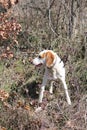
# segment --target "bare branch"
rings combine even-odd
[[[51,21],[51,11],[50,4],[50,0],[48,0],[48,4],[49,14],[48,18],[49,16],[49,26],[51,30],[54,34],[58,36],[58,35],[54,29]]]

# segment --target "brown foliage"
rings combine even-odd
[[[1,45],[5,46],[6,44],[6,50],[2,51],[2,53],[0,57],[0,59],[6,58],[10,58],[9,59],[14,57],[13,52],[14,51],[11,51],[9,46],[7,45],[11,43],[11,45],[15,44],[19,44],[18,43],[17,39],[16,41],[17,37],[17,36],[21,30],[21,26],[17,21],[15,18],[11,17],[11,12],[10,11],[6,13],[0,13],[0,40],[1,38],[0,45]]]
[[[6,100],[9,96],[9,94],[3,90],[0,90],[0,99],[1,101]]]
[[[0,0],[0,2],[2,5],[3,6],[7,9],[11,8],[12,6],[13,5],[18,3],[18,0]]]
[[[18,22],[14,19],[13,18],[9,20],[7,19],[9,18],[7,14],[1,14],[0,17],[1,24],[0,25],[0,35],[1,39],[9,39],[10,38],[15,39],[16,35],[21,31],[21,25],[17,23]]]

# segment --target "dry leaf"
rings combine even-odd
[[[18,101],[17,104],[18,104],[17,107],[22,107],[24,105],[22,101]]]
[[[24,109],[29,110],[30,110],[30,106],[29,105],[25,105],[24,108]]]
[[[3,90],[0,90],[0,97],[1,101],[6,100],[9,96],[9,94]]]
[[[6,58],[7,56],[6,52],[5,54],[4,52],[1,56],[2,58]]]
[[[8,108],[12,107],[8,104],[9,103],[4,102],[3,101],[4,106]]]
[[[0,127],[2,128],[0,130],[8,130],[4,127]]]
[[[13,58],[14,57],[13,53],[10,53],[8,56],[8,58]]]
[[[7,51],[11,50],[10,49],[9,45],[7,48]]]

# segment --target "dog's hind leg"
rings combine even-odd
[[[69,105],[71,105],[71,101],[68,90],[65,79],[64,78],[60,78],[63,84],[66,96],[67,101]]]
[[[50,94],[53,94],[53,87],[54,81],[51,81],[51,85],[49,90]]]

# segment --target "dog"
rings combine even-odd
[[[40,66],[38,67],[42,66],[46,69],[45,70],[42,83],[39,96],[39,103],[42,103],[44,91],[45,91],[45,87],[47,83],[48,80],[51,80],[51,85],[49,91],[52,95],[53,91],[53,84],[55,80],[59,78],[62,82],[64,87],[65,92],[67,101],[68,104],[71,105],[71,101],[68,90],[65,79],[65,69],[64,64],[63,62],[57,54],[51,50],[43,50],[45,51],[41,51],[38,56],[39,57],[37,57],[32,61],[35,66],[37,67]]]

